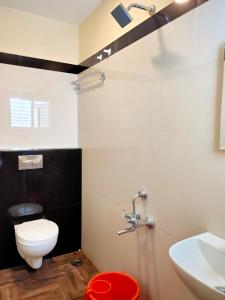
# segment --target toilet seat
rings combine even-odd
[[[15,232],[17,241],[18,241],[25,244],[38,244],[47,242],[53,238],[58,235],[59,230],[57,224],[51,221],[44,219],[39,219],[37,220],[25,222],[19,225],[15,225]]]

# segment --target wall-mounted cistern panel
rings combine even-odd
[[[220,238],[210,233],[207,232],[202,234],[186,239],[175,244],[169,249],[169,254],[176,270],[183,280],[194,293],[202,300],[225,300],[225,239]]]
[[[18,156],[18,169],[21,170],[38,169],[44,168],[43,167],[43,155],[21,155],[23,156]]]

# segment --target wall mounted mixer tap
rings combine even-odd
[[[144,191],[146,190],[141,189],[134,197],[132,200],[132,205],[133,209],[131,213],[127,213],[124,209],[123,212],[123,218],[126,219],[128,224],[131,224],[131,228],[130,226],[129,228],[117,231],[117,233],[119,236],[127,233],[135,231],[136,229],[140,227],[147,226],[150,228],[154,228],[155,226],[155,222],[153,217],[148,217],[143,221],[141,221],[141,215],[137,212],[136,207],[136,200],[139,198],[143,200],[146,200],[147,198],[147,193]]]

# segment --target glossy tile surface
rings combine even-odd
[[[225,153],[218,150],[220,95],[221,82],[220,73],[222,69],[225,37],[225,1],[211,0],[179,18],[155,31],[100,63],[97,68],[106,73],[106,80],[103,87],[82,93],[79,97],[79,133],[80,145],[83,149],[83,242],[82,247],[100,271],[111,270],[127,271],[141,281],[143,293],[142,300],[192,300],[196,299],[176,274],[168,257],[169,246],[189,236],[208,231],[225,238],[225,221],[224,217],[225,205]],[[122,217],[122,209],[132,210],[131,200],[140,188],[145,188],[150,196],[146,202],[137,201],[137,205],[144,218],[149,215],[155,215],[156,227],[153,231],[142,228],[136,232],[118,237],[115,231],[129,227]]]

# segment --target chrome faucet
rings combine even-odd
[[[141,217],[139,213],[137,212],[136,207],[136,202],[137,198],[141,198],[142,200],[146,200],[147,198],[147,194],[142,188],[134,197],[132,200],[132,205],[133,209],[132,213],[127,213],[123,208],[123,218],[127,220],[127,223],[131,224],[131,228],[130,226],[129,228],[117,231],[117,233],[119,236],[127,233],[135,231],[136,229],[140,227],[147,226],[150,228],[154,228],[155,226],[155,222],[153,217],[149,217],[144,220],[144,222],[141,222]]]

